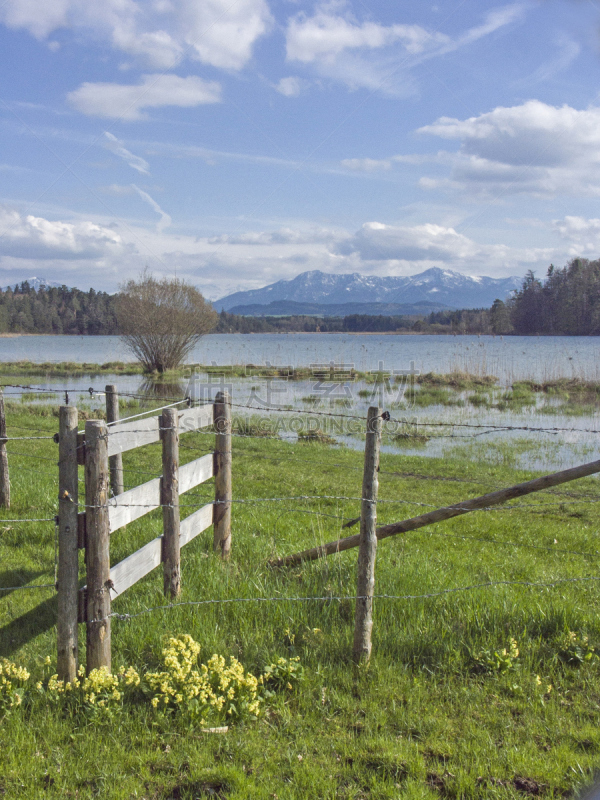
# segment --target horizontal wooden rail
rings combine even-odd
[[[180,522],[180,547],[182,547],[194,539],[197,535],[205,530],[213,524],[213,513],[214,507],[213,503],[209,503],[190,515]]]
[[[160,417],[155,416],[147,418],[129,421],[110,425],[108,431],[108,457],[142,446],[159,441],[160,435]],[[209,405],[186,409],[178,413],[179,427],[180,434],[193,431],[212,424],[213,420],[213,414],[212,405]]]
[[[159,417],[151,417],[145,419],[137,420],[121,423],[116,423],[108,428],[108,457],[148,444],[159,441]]]
[[[109,500],[109,524],[111,533],[141,517],[160,506],[160,478],[156,478],[121,494]],[[180,495],[211,478],[214,474],[214,461],[213,454],[211,453],[183,466],[179,471],[179,491]]]
[[[109,524],[111,533],[141,517],[160,506],[161,502],[160,493],[161,478],[157,478],[127,491],[109,500]]]
[[[213,404],[191,408],[179,412],[178,422],[180,435],[189,432],[208,426],[213,424]]]
[[[163,536],[159,536],[111,568],[110,573],[110,578],[112,582],[111,593],[113,598],[121,594],[162,563],[162,544]],[[180,523],[180,547],[182,547],[212,525],[213,513],[213,506],[211,502],[195,512]]]
[[[179,495],[181,495],[198,485],[208,480],[214,476],[214,459],[213,452],[209,454],[179,467]]]
[[[441,508],[406,520],[377,528],[377,540],[417,529],[438,522],[473,511],[497,505],[522,496],[595,474],[600,472],[600,459],[581,466],[565,470],[545,476],[450,506]],[[338,540],[285,557],[269,561],[271,566],[287,566],[297,564],[304,561],[313,560],[356,547],[360,542],[360,533],[353,536]]]

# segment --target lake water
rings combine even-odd
[[[189,360],[194,363],[228,365],[243,364],[301,366],[332,361],[352,365],[360,371],[378,370],[382,361],[384,369],[398,370],[409,369],[411,361],[415,361],[415,368],[423,372],[441,372],[464,371],[482,375],[496,375],[505,385],[516,379],[529,378],[539,381],[560,377],[576,377],[600,381],[600,337],[524,337],[318,334],[223,334],[206,336],[196,346]],[[104,363],[111,361],[134,361],[119,336],[21,336],[17,337],[0,337],[0,361],[60,362],[65,361]]]
[[[461,406],[433,405],[422,408],[413,405],[393,379],[373,393],[373,385],[358,381],[335,388],[319,386],[316,380],[291,381],[210,376],[203,374],[199,380],[205,399],[211,399],[222,383],[230,390],[235,404],[252,404],[251,411],[236,406],[237,416],[258,415],[282,421],[286,415],[274,413],[274,407],[305,411],[318,410],[365,416],[368,405],[376,403],[391,410],[394,417],[408,421],[408,431],[431,422],[468,423],[536,428],[564,428],[559,432],[462,430],[458,428],[438,429],[427,443],[415,444],[387,438],[383,450],[449,458],[457,448],[468,449],[472,459],[480,462],[501,463],[510,458],[512,466],[546,470],[559,469],[600,458],[600,436],[587,431],[600,429],[599,412],[591,408],[577,416],[552,413],[553,398],[539,394],[535,404],[502,412],[495,407],[475,407],[465,392]],[[463,371],[481,375],[496,375],[505,386],[518,379],[528,378],[540,381],[561,377],[600,380],[600,339],[593,337],[502,337],[395,335],[299,334],[259,334],[251,335],[213,335],[202,338],[189,360],[199,364],[237,365],[244,364],[303,367],[331,362],[364,371],[383,369],[390,372],[414,369],[422,373]],[[134,361],[119,337],[24,336],[0,338],[0,361],[80,362]],[[70,400],[81,408],[105,404],[103,395],[86,392],[90,385],[101,392],[107,383],[116,383],[120,393],[170,394],[180,399],[188,388],[186,379],[169,386],[152,387],[142,376],[103,375],[66,378],[57,376],[21,378],[2,377],[2,383],[31,384],[48,390],[71,389]],[[333,436],[339,442],[361,450],[363,437],[338,430],[335,420],[315,415],[310,423]],[[20,389],[6,387],[7,399],[18,399]],[[296,431],[284,428],[276,433],[295,440]],[[51,395],[45,402],[64,402],[62,395]],[[163,403],[151,398],[150,409]],[[272,405],[271,410],[258,408],[261,404]],[[300,419],[300,415],[288,414],[289,419]],[[498,388],[495,403],[504,389]]]

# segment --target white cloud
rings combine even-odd
[[[376,222],[367,223],[353,234],[341,229],[318,227],[297,221],[277,229],[249,230],[209,237],[166,230],[164,226],[146,227],[135,221],[108,223],[103,219],[55,223],[42,219],[34,224],[7,209],[0,216],[0,223],[12,223],[15,232],[11,241],[0,237],[0,270],[12,272],[4,284],[42,273],[49,279],[85,287],[90,285],[112,291],[123,281],[136,276],[146,264],[156,275],[172,275],[175,268],[178,275],[196,285],[209,297],[216,298],[235,290],[253,288],[282,279],[289,279],[306,270],[317,269],[334,274],[356,272],[366,275],[411,275],[433,266],[444,266],[469,275],[488,274],[497,277],[524,273],[527,268],[545,271],[550,262],[562,265],[569,257],[570,241],[557,248],[523,248],[477,242],[448,225],[388,225]],[[160,213],[152,198],[143,200]],[[0,233],[11,225],[3,224]]]
[[[352,89],[362,87],[398,95],[411,93],[414,87],[406,71],[425,60],[443,55],[469,45],[519,19],[523,13],[523,4],[512,4],[488,12],[482,24],[471,28],[454,38],[435,30],[428,30],[416,24],[395,24],[387,26],[371,21],[360,22],[349,12],[343,13],[344,3],[340,12],[330,5],[320,5],[312,17],[302,12],[289,20],[286,35],[286,52],[288,61],[301,63],[313,69],[320,75],[345,84]]]
[[[6,207],[0,207],[0,257],[9,256],[20,259],[95,259],[111,254],[117,256],[123,252],[124,244],[120,235],[110,228],[90,221],[72,222],[53,221],[31,215],[23,216],[17,210]]]
[[[180,8],[178,23],[183,34],[186,45],[192,47],[196,58],[204,63],[220,68],[238,70],[242,68],[251,57],[254,42],[267,31],[272,21],[268,6],[265,0],[237,0],[233,3],[229,0],[185,0],[178,4]]]
[[[350,159],[345,159],[341,161],[342,166],[354,171],[371,173],[372,172],[391,169],[392,163],[390,159],[379,160],[370,158],[354,158]]]
[[[113,184],[108,185],[99,188],[103,193],[115,196],[121,196],[123,197],[132,195],[136,192],[131,184],[127,185]]]
[[[325,228],[294,229],[289,227],[285,227],[275,231],[255,231],[233,234],[225,234],[207,239],[209,244],[240,244],[259,245],[332,243],[341,238],[346,238],[347,234],[343,231]]]
[[[142,76],[142,82],[138,85],[125,85],[110,83],[84,83],[76,90],[68,94],[67,99],[70,104],[79,111],[87,115],[114,118],[130,121],[145,119],[142,109],[169,106],[189,107],[220,102],[222,89],[218,83],[205,81],[197,76],[191,76],[184,78],[170,74],[152,74]]]
[[[287,97],[295,97],[301,94],[303,90],[309,86],[309,82],[298,77],[293,76],[283,78],[275,85],[275,89],[281,94]]]
[[[149,164],[142,158],[133,154],[125,148],[122,142],[115,137],[111,132],[104,131],[105,140],[105,147],[122,159],[131,167],[135,170],[143,174],[149,174]]]
[[[552,226],[555,232],[568,243],[568,256],[573,257],[585,257],[596,259],[600,256],[600,218],[586,218],[578,216],[566,216],[561,220],[554,220]]]
[[[161,234],[164,228],[171,226],[172,218],[165,212],[162,209],[156,201],[147,193],[134,184],[131,184],[132,188],[137,192],[141,199],[149,205],[155,212],[159,214],[161,218],[157,224],[157,232]]]
[[[178,0],[151,3],[140,0],[103,0],[102,4],[83,0],[6,0],[0,7],[0,21],[12,29],[24,29],[40,40],[60,29],[70,29],[80,34],[90,34],[98,39],[108,41],[118,50],[140,58],[156,67],[170,69],[187,56],[214,67],[239,70],[251,59],[253,43],[269,29],[271,17],[266,0],[200,0]]]
[[[521,192],[540,194],[600,194],[600,107],[577,110],[567,105],[558,108],[536,100],[531,100],[519,106],[498,107],[492,111],[463,120],[444,117],[418,130],[422,133],[460,141],[461,145],[449,177],[442,180],[423,178],[420,184],[425,188],[453,188],[486,191]]]
[[[401,44],[407,53],[420,53],[430,41],[446,42],[448,38],[438,33],[428,33],[422,26],[397,24],[388,27],[372,22],[365,22],[359,24],[349,16],[343,17],[324,10],[318,10],[313,17],[308,17],[304,12],[289,20],[286,38],[287,60],[309,63],[321,60],[331,62],[344,51],[350,49],[377,49],[397,43]]]
[[[363,262],[386,262],[388,268],[395,262],[426,268],[440,262],[468,273],[499,271],[505,274],[511,274],[523,264],[545,262],[552,254],[552,249],[530,248],[516,249],[503,244],[480,244],[452,228],[430,223],[416,226],[392,226],[377,222],[370,222],[364,224],[354,236],[337,244],[337,252],[343,255],[357,254]]]

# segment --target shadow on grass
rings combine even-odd
[[[26,613],[16,618],[0,629],[0,657],[8,657],[37,636],[47,631],[56,624],[58,601],[57,594],[43,601]]]
[[[45,570],[37,571],[22,569],[8,570],[0,573],[0,600],[9,596],[12,592],[20,589],[47,572]],[[10,587],[10,591],[5,590]]]

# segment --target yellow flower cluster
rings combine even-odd
[[[22,696],[20,690],[23,684],[29,679],[30,675],[28,671],[23,667],[19,667],[14,663],[4,659],[0,659],[0,710],[8,710],[16,707],[20,705],[22,701]]]
[[[508,658],[512,660],[519,657],[519,651],[517,643],[514,638],[509,638],[509,648],[504,648],[500,651],[500,655]]]
[[[265,700],[273,695],[275,690],[292,690],[300,681],[303,673],[298,658],[280,659],[266,668],[264,674],[258,678],[246,671],[241,663],[232,656],[227,660],[216,653],[205,663],[199,663],[200,645],[188,634],[169,638],[162,652],[163,670],[156,672],[139,673],[132,667],[121,666],[115,675],[106,667],[92,670],[86,677],[84,666],[80,666],[73,681],[65,683],[56,673],[35,683],[36,688],[46,701],[76,713],[82,712],[93,717],[112,718],[129,699],[141,699],[145,694],[153,707],[160,711],[184,713],[201,724],[211,721],[258,717]],[[22,703],[22,686],[30,677],[28,670],[4,660],[0,660],[0,712],[8,710]],[[44,661],[45,667],[50,667],[51,660],[48,656]]]
[[[60,681],[57,674],[52,675],[48,681],[47,692],[51,699],[57,700],[63,697],[72,698],[73,702],[90,708],[107,709],[118,707],[123,699],[123,688],[139,686],[140,678],[137,672],[131,667],[126,669],[122,667],[117,675],[111,674],[107,667],[95,668],[86,678],[84,669],[81,665],[78,670],[78,676],[71,682]],[[43,685],[38,683],[37,688],[42,689]]]
[[[240,716],[244,714],[257,717],[260,712],[260,700],[258,696],[258,678],[244,671],[242,664],[232,656],[227,666],[224,657],[214,654],[206,664],[197,664],[201,646],[187,634],[177,638],[171,637],[162,652],[165,670],[146,674],[143,679],[152,694],[151,705],[156,708],[186,711],[204,724],[209,716]]]
[[[127,668],[122,666],[119,670],[118,674],[121,679],[126,687],[138,687],[140,684],[140,677],[136,670],[131,666]]]

